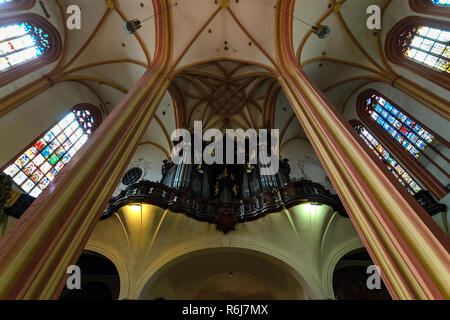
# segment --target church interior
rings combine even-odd
[[[2,137],[0,156],[0,300],[445,300],[450,298],[449,213],[450,103],[450,0],[0,0],[0,133]],[[202,123],[202,134],[209,129],[224,133],[228,130],[265,130],[278,140],[266,148],[273,153],[278,146],[277,172],[273,174],[247,151],[244,163],[175,163],[172,158],[178,142],[172,135],[178,129],[187,129],[195,140],[195,123]],[[81,270],[80,288],[69,288],[70,265]],[[238,156],[227,149],[222,153],[234,159]]]

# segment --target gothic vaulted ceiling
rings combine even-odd
[[[172,84],[171,92],[178,97],[179,105],[177,105],[183,126],[193,128],[193,121],[203,121],[203,129],[214,128],[223,129],[234,128],[238,129],[261,128],[272,123],[271,119],[280,89],[278,82],[268,70],[261,67],[240,62],[222,60],[205,63],[188,68],[177,74]]]
[[[174,37],[173,72],[174,81],[170,91],[172,98],[177,95],[182,99],[176,102],[179,112],[175,112],[170,94],[166,96],[145,138],[147,142],[170,148],[169,133],[178,125],[190,126],[194,120],[204,120],[209,127],[228,128],[259,128],[268,124],[281,130],[284,142],[306,138],[287,102],[276,83],[275,48],[275,0],[172,0]],[[365,84],[376,81],[379,76],[377,65],[383,62],[381,43],[382,35],[365,28],[367,16],[366,10],[369,5],[380,5],[384,13],[383,25],[391,25],[405,14],[411,14],[407,1],[385,0],[296,0],[294,16],[294,45],[298,59],[310,77],[328,94],[339,110],[343,111],[352,95]],[[46,3],[50,11],[58,17],[60,26],[65,24],[62,16],[67,6],[75,4],[81,6],[82,20],[81,30],[66,30],[62,36],[65,46],[63,58],[64,72],[61,81],[77,82],[88,88],[98,97],[104,110],[109,113],[140,77],[152,61],[155,45],[154,21],[150,18],[135,35],[126,34],[123,29],[124,21],[135,18],[144,19],[154,16],[152,0],[58,0]],[[326,40],[319,40],[300,19],[310,24],[321,23],[331,26],[332,33]],[[31,11],[39,13],[41,8],[37,5]]]

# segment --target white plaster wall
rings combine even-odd
[[[291,168],[291,178],[299,180],[303,179],[310,180],[314,182],[322,184],[325,188],[329,189],[333,193],[335,193],[334,188],[313,148],[309,142],[301,140],[294,140],[286,145],[281,152],[282,156],[289,159],[289,163]]]
[[[136,167],[142,169],[143,174],[140,180],[146,180],[156,182],[160,182],[162,178],[162,167],[163,161],[167,159],[167,158],[164,152],[155,146],[146,144],[147,145],[140,145],[137,149],[125,172],[125,173],[129,170]],[[122,190],[126,189],[127,186],[123,184],[121,180],[112,196],[117,196]]]

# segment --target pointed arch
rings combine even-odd
[[[448,178],[448,173],[435,161],[436,157],[440,157],[442,161],[449,161],[445,154],[450,145],[448,141],[423,124],[395,103],[374,89],[369,89],[362,92],[357,99],[357,113],[365,128],[375,136],[380,141],[382,146],[388,149],[405,167],[409,172],[414,174],[421,183],[426,188],[439,200],[448,194],[448,190],[428,169],[433,166]]]
[[[53,25],[40,15],[32,14],[21,14],[0,19],[0,86],[3,86],[52,62],[56,61],[60,55],[62,50],[61,38],[59,33]]]
[[[412,16],[404,19],[397,23],[390,31],[387,36],[385,45],[386,55],[390,61],[415,73],[427,79],[450,91],[450,58],[449,54],[450,46],[448,45],[450,40],[450,25],[448,22],[419,16]]]
[[[83,146],[101,123],[101,113],[97,107],[86,103],[75,105],[64,118],[42,134],[31,144],[9,162],[2,170],[6,175],[10,176],[17,185],[26,193],[33,197],[37,198],[48,185],[54,180],[56,176],[67,164]]]
[[[421,191],[422,189],[421,185],[412,175],[406,168],[384,145],[380,143],[376,135],[366,128],[360,121],[356,120],[351,120],[350,123],[352,125],[359,135],[367,145],[386,166],[388,169],[403,186],[407,189],[410,194],[414,195]]]

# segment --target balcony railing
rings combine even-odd
[[[164,209],[169,209],[173,212],[182,213],[197,220],[216,224],[217,229],[225,233],[235,229],[236,224],[258,219],[268,214],[303,203],[311,203],[319,205],[328,205],[338,212],[344,217],[348,216],[337,195],[332,194],[320,184],[305,180],[292,182],[278,189],[274,188],[266,190],[254,197],[233,202],[223,203],[204,199],[200,197],[192,196],[189,191],[174,189],[162,184],[148,181],[143,181],[130,186],[112,199],[103,215],[102,219],[106,219],[123,207],[135,203],[155,205]]]

